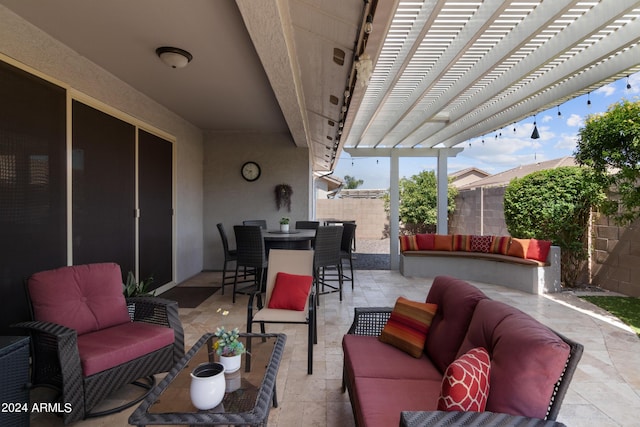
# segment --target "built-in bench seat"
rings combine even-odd
[[[441,275],[454,275],[462,279],[501,285],[534,294],[557,292],[561,290],[560,267],[560,248],[548,244],[540,245],[536,239],[513,239],[497,236],[481,236],[485,239],[502,239],[501,247],[492,244],[486,252],[473,250],[469,241],[478,236],[442,235],[419,235],[415,236],[401,236],[400,272],[405,276],[420,277],[435,277]],[[421,249],[418,247],[438,247],[429,245],[429,241],[437,238],[440,242],[440,249]],[[527,257],[528,244],[533,241],[537,247],[544,246],[544,250],[528,251],[531,257]],[[451,249],[441,250],[442,242],[451,239]],[[512,240],[516,241],[520,248],[509,251]]]

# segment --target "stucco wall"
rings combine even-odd
[[[233,226],[241,224],[243,220],[256,219],[266,219],[269,229],[279,228],[279,219],[284,216],[289,217],[294,224],[296,220],[307,220],[310,216],[310,193],[311,183],[309,157],[309,149],[295,146],[289,134],[223,133],[208,132],[205,137],[204,162],[204,269],[221,270],[224,261],[222,245],[216,224],[220,222],[224,225],[231,247],[235,247]],[[293,189],[291,213],[283,207],[277,210],[273,191],[278,184],[289,184]],[[255,161],[261,166],[261,176],[257,181],[249,182],[243,179],[240,173],[241,166],[247,161]]]
[[[66,88],[84,101],[89,97],[164,132],[175,137],[175,172],[176,261],[175,276],[178,283],[202,270],[203,235],[202,228],[203,187],[202,180],[203,134],[199,129],[78,54],[5,8],[0,5],[0,54],[5,55],[8,62],[27,70]]]

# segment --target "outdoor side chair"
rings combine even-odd
[[[218,223],[217,226],[221,239],[223,246],[224,261],[223,266],[223,275],[221,284],[222,288],[221,294],[224,295],[224,290],[226,285],[233,285],[235,278],[235,273],[234,273],[228,269],[228,264],[237,261],[237,250],[229,248],[228,239],[224,227],[222,223]]]
[[[264,278],[264,273],[267,266],[267,261],[264,240],[260,226],[256,225],[236,225],[234,228],[236,243],[237,257],[235,275],[233,287],[233,303],[236,303],[236,294],[251,294],[262,289]],[[246,268],[247,277],[239,282],[239,268]],[[248,281],[252,284],[238,289],[238,283],[247,283]]]
[[[339,292],[339,301],[342,301],[343,287],[343,279],[342,262],[340,250],[342,240],[343,226],[321,226],[316,230],[314,254],[314,278],[316,285],[318,295]],[[327,272],[328,269],[335,269],[335,273]],[[338,283],[335,283],[336,279]]]

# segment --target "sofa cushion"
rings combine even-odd
[[[471,235],[464,235],[456,234],[452,236],[453,246],[453,251],[463,251],[467,252],[471,251]]]
[[[384,327],[379,337],[380,341],[391,345],[406,352],[414,357],[418,358],[422,355],[429,327],[433,317],[437,309],[437,305],[428,303],[423,303],[415,301],[411,301],[403,297],[398,297],[390,317]]]
[[[417,242],[416,240],[416,236],[414,235],[401,235],[400,237],[399,235],[400,250],[401,252],[418,250]]]
[[[428,379],[441,382],[442,373],[436,369],[424,353],[417,359],[399,349],[381,342],[374,336],[368,336],[348,334],[343,337],[343,348],[345,368],[349,378],[364,377],[420,379]],[[397,363],[389,363],[389,361],[397,361]]]
[[[431,380],[371,378],[355,378],[355,387],[354,399],[356,403],[355,408],[356,424],[360,426],[376,427],[400,426],[401,411],[431,411],[436,410],[441,381]]]
[[[173,344],[175,335],[173,329],[162,326],[139,322],[130,322],[78,336],[78,349],[84,376],[89,376],[113,367],[130,361],[167,346]]]
[[[434,250],[447,251],[452,251],[452,235],[441,235],[437,234],[435,235],[434,236]]]
[[[555,384],[563,372],[569,353],[569,346],[551,330],[530,316],[515,308],[501,302],[486,299],[478,302],[466,336],[460,348],[460,355],[475,347],[485,347],[491,356],[490,392],[486,407],[487,411],[541,418],[545,418]]]
[[[526,258],[528,247],[531,239],[524,239],[512,238],[507,254],[510,256],[522,258]]]
[[[276,276],[275,283],[268,304],[268,308],[300,311],[304,310],[308,299],[313,280],[313,276],[291,274],[283,272],[278,272]]]
[[[438,308],[430,327],[425,346],[425,350],[437,368],[442,372],[456,359],[458,350],[466,334],[468,326],[477,303],[481,300],[488,298],[479,289],[462,280],[447,276],[437,276],[434,280],[425,302],[436,304]]]
[[[470,250],[473,252],[490,253],[493,240],[493,236],[487,235],[471,235]]]
[[[486,349],[479,347],[469,351],[454,361],[446,370],[442,381],[442,385],[437,408],[442,411],[469,411],[480,412],[484,411],[487,401],[490,385],[489,381],[490,365],[489,355]]]
[[[122,289],[123,285],[120,267],[114,263],[99,263],[64,267],[33,274],[28,281],[28,288],[36,320],[56,323],[76,330],[78,335],[106,328],[131,321],[128,312]]]
[[[551,241],[534,239],[530,239],[530,242],[527,250],[526,257],[528,259],[533,259],[542,262],[546,262],[552,243]]]
[[[416,239],[418,250],[434,250],[435,240],[435,235],[433,234],[417,234]]]

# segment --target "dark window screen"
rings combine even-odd
[[[172,218],[173,214],[172,203],[172,155],[173,147],[171,142],[141,130],[139,134],[139,196],[140,218],[139,226],[140,238],[139,246],[140,280],[152,276],[154,280],[151,287],[154,289],[171,281],[173,276],[172,263]]]
[[[73,139],[72,160],[73,264],[82,264],[100,262],[114,262],[119,264],[125,277],[128,271],[135,271],[135,126],[74,100],[73,105],[72,127]]]
[[[9,329],[9,324],[30,318],[23,284],[24,279],[36,272],[66,265],[66,167],[65,154],[66,132],[66,94],[64,89],[0,61],[0,299],[3,303],[0,312],[0,335],[16,335],[16,330]]]

